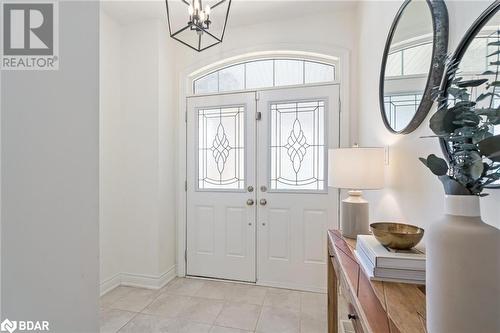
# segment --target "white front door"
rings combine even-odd
[[[262,284],[309,290],[325,290],[326,286],[327,230],[337,226],[338,191],[328,188],[328,179],[327,158],[328,148],[339,147],[339,85],[328,85],[325,86],[293,88],[261,92],[257,108],[263,114],[258,126],[258,191],[257,196],[258,208],[257,212],[258,226],[258,281]]]
[[[255,282],[256,207],[254,203],[255,199],[255,191],[249,191],[249,186],[255,186],[255,118],[256,108],[255,93],[243,93],[201,97],[188,98],[187,119],[187,275],[210,277]]]
[[[337,147],[339,142],[339,85],[315,86],[209,96],[192,97],[188,99],[187,138],[187,275],[231,279],[305,290],[326,290],[326,230],[337,225],[337,191],[327,189],[327,152],[329,147]]]

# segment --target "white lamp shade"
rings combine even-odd
[[[328,184],[330,187],[346,189],[361,190],[380,189],[384,187],[384,148],[339,148],[339,149],[329,149],[329,167]]]

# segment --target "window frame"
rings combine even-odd
[[[269,89],[303,86],[311,86],[321,84],[329,84],[338,82],[339,72],[339,64],[338,60],[333,60],[313,59],[305,57],[283,56],[272,56],[268,57],[251,58],[233,63],[228,63],[218,67],[206,71],[199,75],[192,78],[190,88],[193,96],[197,96],[215,94],[249,91],[255,91]],[[247,88],[247,84],[246,80],[247,74],[247,63],[260,62],[261,61],[273,61],[273,70],[272,74],[273,78],[273,85],[260,87]],[[302,83],[290,85],[276,85],[276,62],[281,60],[289,60],[302,62]],[[220,91],[220,72],[235,66],[243,66],[244,70],[243,83],[243,89],[228,90]],[[333,68],[333,80],[329,81],[325,81],[306,83],[306,63],[311,63],[324,65]],[[196,89],[196,84],[199,80],[216,73],[217,75],[217,91],[197,93]]]

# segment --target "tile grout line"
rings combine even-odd
[[[265,300],[269,291],[266,289],[265,295],[261,306],[260,309],[258,317],[253,331],[256,332],[262,315],[263,307],[264,309]]]
[[[115,331],[117,333],[127,325],[135,318],[137,317],[137,315],[141,314],[139,313],[134,312],[134,314],[128,321]]]

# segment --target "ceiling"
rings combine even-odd
[[[279,19],[292,19],[315,14],[352,9],[357,6],[357,1],[347,0],[348,1],[327,0],[319,1],[277,0],[270,1],[262,0],[233,0],[231,5],[230,16],[228,23],[229,26],[241,26],[261,23]],[[166,16],[165,4],[164,0],[148,0],[126,1],[102,0],[102,6],[103,10],[121,24],[128,24],[147,19],[157,18],[164,19]]]

